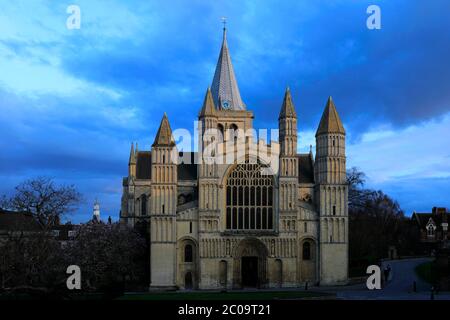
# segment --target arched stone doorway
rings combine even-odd
[[[299,251],[300,267],[301,272],[300,277],[301,282],[305,282],[314,283],[316,282],[316,263],[317,259],[316,252],[317,248],[314,239],[309,238],[305,238],[300,241]]]
[[[192,274],[191,272],[187,272],[185,276],[185,289],[193,289],[193,283]]]
[[[255,238],[248,238],[242,240],[236,248],[233,255],[233,286],[238,288],[251,287],[262,288],[266,286],[267,280],[267,261],[268,251],[265,245],[259,240]]]
[[[177,248],[177,261],[178,265],[177,270],[177,284],[179,288],[186,289],[198,289],[198,250],[197,243],[192,239],[187,237],[179,240]]]

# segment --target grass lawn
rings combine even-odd
[[[335,296],[327,293],[317,292],[293,291],[282,291],[278,292],[272,291],[238,292],[217,292],[195,291],[190,292],[168,292],[152,293],[132,294],[128,294],[121,297],[117,300],[263,300],[286,299],[298,299],[320,297],[327,297],[331,299]]]
[[[320,292],[306,291],[276,291],[232,292],[219,292],[197,291],[191,291],[189,292],[163,292],[127,294],[115,299],[120,300],[129,300],[142,301],[146,300],[151,301],[162,301],[167,300],[175,301],[210,300],[263,300],[286,299],[297,299],[318,298],[320,297],[332,299],[334,298],[334,294]],[[68,299],[71,300],[100,300],[104,299],[103,294],[75,294]],[[39,298],[24,294],[8,295],[0,295],[0,301],[5,300],[33,300]]]
[[[434,284],[438,281],[437,272],[434,261],[430,261],[432,262],[426,262],[417,266],[416,265],[415,271],[418,276],[423,280],[430,284]]]

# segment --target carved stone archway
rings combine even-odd
[[[299,252],[298,256],[299,258],[300,281],[303,282],[315,283],[317,279],[317,247],[315,239],[308,237],[300,239]]]
[[[188,237],[184,237],[178,240],[177,249],[177,284],[179,288],[186,289],[198,289],[198,247],[197,242],[192,238]]]
[[[247,238],[240,241],[240,242],[233,252],[233,287],[238,288],[242,288],[246,281],[242,278],[246,271],[242,269],[248,263],[252,263],[252,259],[256,264],[254,268],[257,276],[255,286],[256,288],[265,288],[267,284],[267,262],[268,250],[264,243],[255,238]]]

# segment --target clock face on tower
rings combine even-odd
[[[228,100],[224,100],[222,104],[222,108],[227,110],[230,109],[230,104]]]

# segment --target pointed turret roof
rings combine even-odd
[[[223,30],[223,41],[214,76],[211,88],[213,100],[218,109],[244,110],[247,109],[241,98],[233,67],[231,62],[231,58],[229,53],[226,36],[226,27]]]
[[[173,138],[168,118],[165,112],[161,121],[160,126],[157,132],[154,142],[152,146],[174,146],[175,142]]]
[[[199,117],[212,116],[216,116],[215,107],[212,95],[210,88],[208,88],[206,93],[202,108],[200,112]]]
[[[131,143],[130,155],[129,160],[129,164],[136,164],[136,154],[134,148],[134,143]]]
[[[291,95],[289,87],[286,90],[279,116],[279,119],[289,117],[296,118],[297,116],[295,110],[294,104],[293,104]]]
[[[330,133],[336,133],[345,134],[345,130],[343,126],[331,96],[328,99],[327,104],[322,116],[316,135]]]

